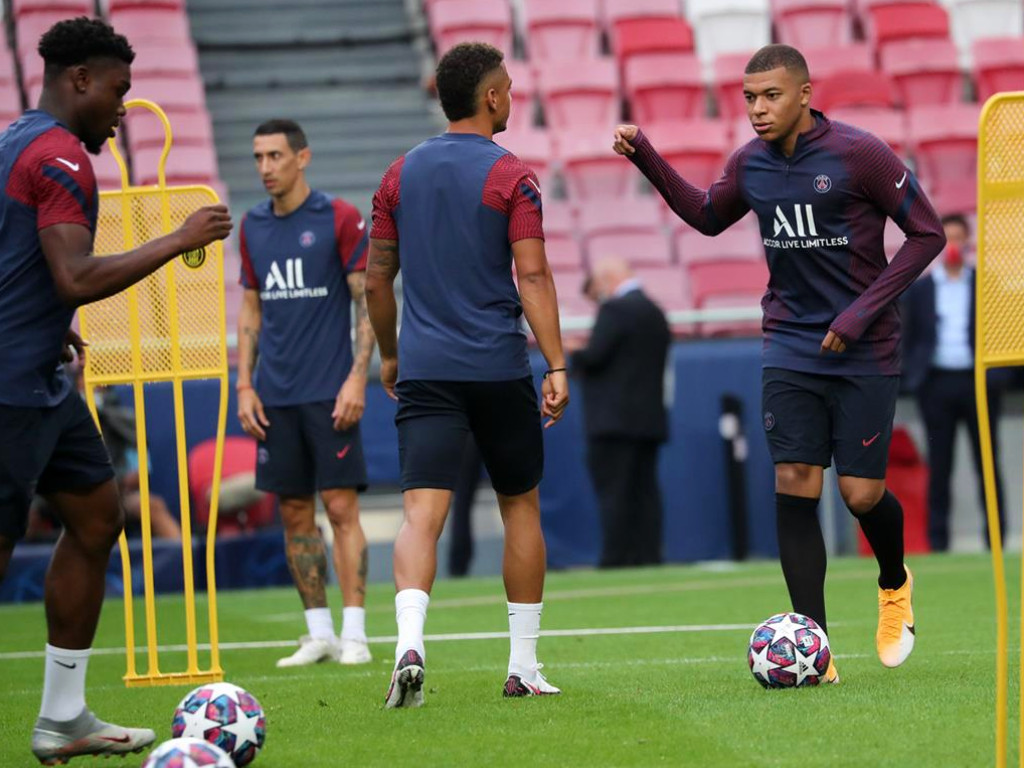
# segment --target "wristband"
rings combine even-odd
[[[241,391],[248,390],[253,390],[253,386],[248,384],[243,384],[241,385],[236,385],[236,393],[240,393]]]
[[[543,375],[543,379],[547,379],[551,374],[559,372],[566,372],[568,368],[562,367],[558,368],[548,369]]]

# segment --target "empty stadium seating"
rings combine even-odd
[[[974,76],[979,100],[983,102],[996,92],[1024,90],[1024,37],[1010,37],[1006,38],[988,38],[976,40],[973,45]]]
[[[935,207],[942,213],[973,211],[975,207],[977,155],[978,110],[974,105],[953,105],[920,107],[909,112],[909,138],[917,163],[917,172]]]
[[[609,128],[619,121],[620,109],[616,64],[612,58],[592,59],[582,66],[579,61],[548,61],[539,73],[539,85],[548,125],[556,132],[563,132],[584,126],[603,125]]]
[[[663,267],[637,267],[634,271],[634,276],[641,284],[645,293],[666,312],[670,312],[690,309],[692,305],[686,280],[686,273],[677,266],[665,266]]]
[[[1024,4],[1019,0],[944,0],[949,7],[951,20],[950,27],[953,38],[962,53],[961,64],[965,67],[969,66],[972,51],[976,51],[975,44],[978,40],[995,37],[1024,35]]]
[[[211,145],[183,146],[174,145],[167,159],[165,171],[167,184],[171,185],[190,184],[208,184],[217,180],[217,162],[215,154]],[[133,155],[133,175],[135,183],[139,185],[152,185],[158,183],[158,167],[161,150],[159,146],[140,147]]]
[[[693,54],[679,53],[656,53],[631,56],[626,64],[624,74],[624,85],[631,107],[631,119],[643,125],[650,122],[686,119],[703,116],[706,105],[706,91],[698,60]]]
[[[558,152],[564,167],[564,174],[570,198],[579,201],[592,200],[605,197],[625,197],[631,195],[637,187],[638,174],[633,164],[610,152],[611,134],[607,123],[583,129],[572,135],[570,141],[560,143]]]
[[[538,177],[544,195],[550,190],[553,170],[552,164],[554,154],[550,134],[546,130],[534,128],[528,128],[507,131],[497,135],[494,141],[516,155],[525,163],[532,168]]]
[[[767,264],[762,260],[746,260],[730,261],[719,259],[712,261],[701,261],[690,263],[686,267],[692,300],[695,308],[701,309],[753,307],[758,305],[766,289],[768,277]],[[754,333],[760,326],[760,320],[745,321],[709,321],[701,324],[701,332],[706,335],[715,335],[727,333]]]
[[[854,108],[836,109],[829,112],[830,119],[850,124],[868,131],[887,142],[897,154],[904,156],[907,152],[907,131],[905,115],[903,111],[889,108],[872,108]]]
[[[432,3],[429,10],[430,24],[433,36],[438,49],[438,54],[442,54],[457,43],[470,40],[487,42],[498,47],[504,51],[511,51],[513,31],[511,9],[505,1],[481,3],[474,0],[440,0]]]
[[[673,261],[670,241],[665,234],[657,201],[651,197],[624,200],[596,200],[588,202],[580,211],[580,224],[588,261],[591,265],[603,258],[611,257],[622,258],[635,265],[654,266],[665,266]]]
[[[720,176],[731,148],[728,123],[724,120],[694,119],[667,123],[653,123],[645,126],[644,131],[658,149],[661,155],[690,183],[702,188],[707,188]]]
[[[689,24],[683,19],[650,19],[642,18],[622,20],[616,23],[612,40],[612,48],[617,59],[625,65],[633,55],[656,53],[692,53],[694,45],[693,32]]]
[[[880,54],[890,42],[918,38],[949,38],[949,20],[947,12],[942,6],[932,2],[905,2],[873,5],[867,9],[866,20],[866,30],[868,39]]]
[[[107,189],[120,189],[122,186],[121,171],[108,146],[104,146],[100,154],[95,156],[90,156],[98,187],[102,190]],[[122,149],[122,158],[125,155]]]
[[[570,204],[564,201],[548,198],[544,203],[544,223],[545,245],[548,262],[553,271],[577,271],[584,267],[581,247],[576,236],[575,214]]]
[[[681,5],[679,0],[603,0],[603,17],[611,32],[615,26],[619,21],[639,19],[673,19],[681,17]]]
[[[596,56],[598,52],[598,0],[561,0],[554,2],[547,0],[526,0],[524,7],[529,53],[532,60],[539,61],[578,61]]]
[[[511,95],[512,99],[512,114],[510,119],[509,126],[514,129],[526,129],[534,124],[537,90],[536,82],[531,66],[526,62],[507,58],[504,63],[512,81]]]
[[[35,13],[55,13],[62,14],[66,17],[71,17],[83,15],[90,16],[94,14],[94,5],[92,0],[12,0],[13,13],[16,19]]]
[[[582,287],[587,276],[585,270],[561,270],[553,273],[558,298],[559,312],[564,317],[591,317],[596,313],[596,308],[592,302],[582,294]],[[572,329],[563,329],[563,336],[573,335]]]
[[[882,68],[893,79],[900,102],[907,108],[932,104],[942,104],[955,102],[961,99],[963,88],[963,77],[959,69],[957,49],[951,40],[939,38],[916,38],[890,42],[882,52]]]
[[[851,41],[852,25],[847,0],[774,0],[773,4],[777,41],[802,49],[812,47],[833,47],[847,44]]]
[[[719,117],[731,121],[746,116],[746,109],[742,86],[745,67],[754,51],[718,55],[714,63],[714,88]]]
[[[815,81],[814,102],[815,107],[827,113],[839,107],[875,107],[888,108],[896,106],[898,99],[895,87],[890,77],[883,72],[864,72],[855,77],[844,74],[838,74],[823,78]]]
[[[826,78],[842,74],[851,78],[876,71],[875,58],[871,47],[865,43],[852,43],[834,47],[809,47],[802,50],[809,67],[812,83],[816,83]]]
[[[764,259],[764,251],[756,218],[752,213],[715,237],[706,236],[677,219],[678,228],[675,238],[675,248],[681,263],[685,265],[703,261],[717,261],[722,260],[731,262],[750,261],[760,261]]]
[[[740,52],[758,48],[771,42],[771,18],[768,0],[687,0],[686,6],[687,16],[694,29],[697,53],[705,67],[705,71],[710,77],[715,57],[721,54]]]
[[[198,56],[194,45],[190,42],[185,44],[162,41],[144,41],[135,44],[136,57],[132,65],[132,74],[134,78],[155,76],[188,77],[199,78]]]
[[[193,45],[189,21],[183,10],[161,5],[149,4],[117,8],[111,11],[108,19],[117,32],[126,36],[134,47],[140,47],[147,42],[164,42],[174,45]]]
[[[131,98],[147,99],[156,102],[168,113],[185,113],[205,115],[205,93],[201,82],[197,78],[159,77],[137,77],[133,79],[133,85],[130,94]]]
[[[128,113],[125,120],[129,147],[133,152],[140,148],[149,147],[162,147],[164,143],[165,131],[163,124],[155,115],[145,110],[132,109]],[[196,145],[213,146],[213,138],[209,119],[199,119],[174,114],[170,119],[174,145]]]

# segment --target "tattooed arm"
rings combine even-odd
[[[264,413],[262,402],[253,388],[252,378],[258,357],[258,343],[261,325],[261,306],[258,290],[246,289],[243,294],[238,323],[238,374],[236,387],[238,394],[238,417],[242,427],[246,433],[262,441],[266,439],[265,428],[270,425]]]
[[[369,316],[380,349],[381,361],[381,381],[389,396],[394,397],[394,387],[397,380],[398,360],[397,331],[397,307],[393,284],[400,268],[398,241],[371,238],[369,260],[366,281],[366,299]]]
[[[347,280],[355,313],[355,340],[353,348],[353,364],[348,376],[337,396],[334,410],[332,414],[335,430],[349,429],[359,421],[365,409],[365,391],[367,379],[367,373],[375,341],[367,310],[365,293],[366,273],[361,270],[347,274]]]

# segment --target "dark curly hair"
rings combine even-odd
[[[112,58],[131,64],[136,56],[126,37],[115,32],[111,26],[102,20],[83,16],[58,22],[40,37],[37,50],[45,63],[45,77],[50,78],[66,68],[82,64],[92,58]]]
[[[785,68],[805,80],[809,80],[809,71],[807,63],[803,55],[795,48],[782,44],[771,44],[761,48],[750,59],[745,69],[745,74],[751,74],[765,72],[779,68]]]
[[[474,42],[475,43],[461,43],[455,46],[444,55],[438,65],[436,73],[436,85],[442,108],[448,120],[453,122],[471,117],[476,114],[478,88],[485,78],[502,64],[505,55],[500,50],[490,44]]]

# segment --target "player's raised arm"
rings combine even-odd
[[[905,232],[906,240],[889,264],[866,290],[830,325],[830,331],[848,344],[858,340],[890,303],[896,300],[917,278],[945,246],[945,237],[940,219],[913,175],[885,142],[873,136],[867,136],[851,148],[852,169],[865,195]]]
[[[628,157],[655,187],[676,214],[688,224],[705,235],[718,235],[749,212],[749,207],[741,195],[737,172],[739,155],[745,150],[740,149],[730,157],[722,176],[707,190],[700,189],[686,181],[664,160],[641,130],[636,125],[620,125],[615,130],[613,148],[618,154]]]
[[[178,230],[150,241],[129,252],[100,258],[92,257],[93,237],[88,228],[76,223],[60,223],[41,229],[39,233],[42,248],[59,296],[64,303],[75,307],[107,298],[134,284],[182,253],[204,247],[214,241],[226,238],[233,227],[226,205],[215,205],[202,208],[190,215]]]

